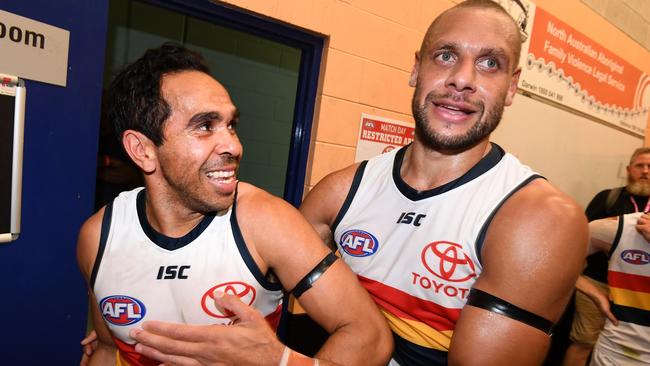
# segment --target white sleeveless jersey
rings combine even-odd
[[[255,263],[246,247],[236,221],[235,206],[222,215],[208,215],[189,233],[181,238],[169,238],[155,231],[148,223],[145,211],[145,191],[141,188],[119,195],[105,211],[99,250],[91,278],[91,282],[100,311],[118,346],[121,362],[133,365],[149,365],[149,360],[143,359],[133,351],[134,340],[127,335],[132,328],[139,328],[144,320],[157,320],[180,323],[203,324],[228,324],[231,320],[230,314],[225,314],[215,307],[212,296],[214,290],[238,295],[244,303],[251,305],[262,313],[273,326],[278,324],[282,294],[280,284],[268,282]]]
[[[419,192],[408,186],[400,177],[400,170],[405,148],[387,153],[370,160],[358,170],[347,198],[334,223],[334,236],[343,258],[377,302],[395,334],[407,343],[396,342],[396,354],[410,351],[402,348],[415,344],[421,354],[413,358],[422,359],[430,349],[447,351],[455,325],[470,289],[481,272],[480,247],[490,221],[502,203],[518,189],[539,176],[518,161],[514,156],[507,154],[496,144],[492,144],[492,149],[481,161],[460,178],[435,189]],[[421,364],[433,364],[428,361]]]
[[[615,326],[607,320],[595,346],[591,365],[614,365],[618,366],[635,365],[650,365],[650,244],[636,230],[635,226],[638,219],[643,213],[634,213],[619,217],[619,225],[617,234],[609,254],[608,277],[608,283],[610,287],[610,298],[611,310],[620,322]]]

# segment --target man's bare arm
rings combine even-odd
[[[89,284],[91,273],[96,257],[99,244],[102,218],[105,210],[101,209],[100,211],[89,218],[83,225],[79,234],[77,246],[77,260],[80,270],[86,281],[93,325],[97,335],[98,341],[97,348],[93,351],[88,364],[91,366],[115,365],[116,349],[110,333],[99,312],[95,296]]]
[[[356,277],[342,260],[337,260],[331,266],[298,300],[313,320],[320,324],[331,335],[317,355],[318,358],[346,365],[362,365],[385,364],[392,351],[392,342],[389,330],[383,317],[370,297],[358,282]],[[331,252],[324,245],[312,227],[299,212],[285,202],[269,195],[261,191],[254,193],[258,197],[249,201],[249,209],[245,210],[247,201],[242,198],[238,213],[244,237],[248,243],[247,233],[263,261],[268,265],[279,278],[286,289],[291,289],[324,258]],[[364,349],[374,349],[372,353],[357,351]],[[260,225],[260,218],[265,225]]]
[[[588,236],[586,219],[579,206],[544,180],[535,180],[515,194],[504,204],[495,216],[488,230],[482,252],[483,270],[474,287],[513,304],[522,309],[555,323],[560,317],[572,293],[585,257]],[[543,362],[550,342],[550,336],[538,329],[519,321],[468,304],[462,311],[453,336],[449,357],[449,365],[538,365]]]
[[[330,174],[323,178],[307,195],[304,199],[300,207],[300,212],[314,228],[321,238],[332,250],[336,250],[336,246],[331,229],[331,226],[334,221],[346,198],[359,164],[354,164],[342,170]]]
[[[615,238],[618,228],[618,220],[616,216],[611,218],[608,218],[596,220],[589,223],[589,236],[590,236],[587,254],[588,255],[598,252],[603,252],[608,253]]]
[[[576,282],[576,289],[581,292],[588,296],[592,302],[593,302],[603,315],[607,317],[614,325],[618,325],[618,320],[611,311],[608,295],[595,285],[589,281],[586,277],[581,275]]]

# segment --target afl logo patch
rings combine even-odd
[[[630,249],[631,250],[626,250],[621,253],[622,260],[630,264],[637,265],[644,265],[650,263],[650,254],[642,250]]]
[[[379,247],[379,243],[376,237],[370,233],[362,230],[349,230],[342,234],[340,241],[340,245],[344,252],[355,257],[364,257],[369,256],[375,253]]]
[[[109,323],[118,326],[127,326],[138,322],[143,319],[146,313],[146,309],[143,303],[139,300],[130,296],[120,295],[113,295],[103,298],[100,302],[100,307],[103,318]]]
[[[231,317],[235,314],[228,311],[226,314],[222,313],[214,304],[214,292],[219,291],[228,294],[238,296],[243,303],[249,306],[251,306],[255,300],[256,296],[256,291],[252,286],[242,282],[234,281],[232,282],[222,283],[211,288],[204,293],[201,300],[201,306],[205,313],[213,317],[223,319]]]

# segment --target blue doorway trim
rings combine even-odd
[[[296,207],[301,203],[304,189],[307,163],[308,158],[312,123],[314,114],[324,39],[320,36],[296,28],[286,24],[264,18],[225,5],[203,0],[138,0],[234,29],[278,42],[301,50],[301,56],[300,69],[294,109],[293,125],[287,169],[285,178],[284,199]]]

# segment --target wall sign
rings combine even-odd
[[[359,136],[357,141],[355,161],[357,162],[369,159],[375,156],[409,144],[414,140],[414,127],[410,124],[400,121],[387,118],[369,115],[364,113],[361,117],[361,123]]]
[[[66,86],[69,42],[69,31],[0,10],[0,61],[0,71],[24,78],[62,86]]]
[[[650,109],[650,77],[617,55],[542,9],[529,3],[529,38],[522,50],[521,64],[522,70],[519,82],[519,88],[530,93],[615,125],[637,135],[644,136]]]

